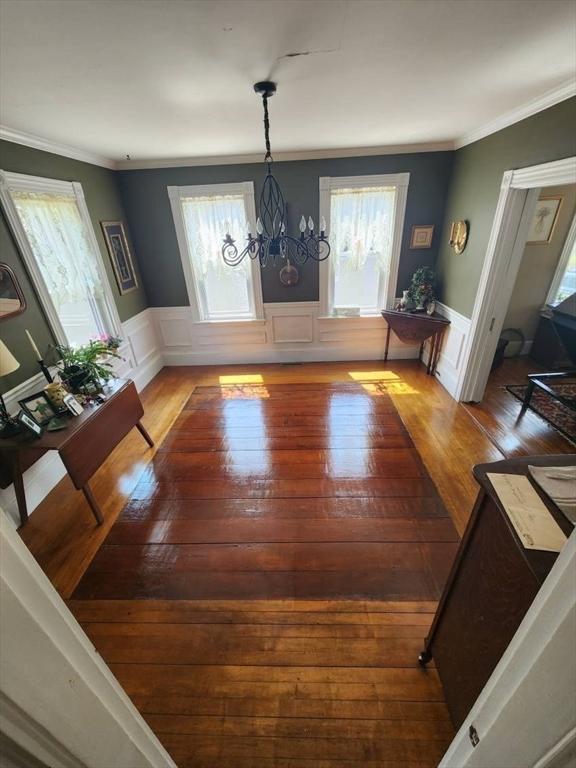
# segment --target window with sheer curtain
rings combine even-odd
[[[241,248],[245,242],[249,219],[253,219],[253,202],[247,185],[216,185],[212,188],[202,187],[168,188],[177,231],[184,271],[191,300],[195,303],[199,320],[232,320],[253,319],[260,316],[258,287],[259,275],[254,269],[254,264],[247,256],[239,266],[231,267],[224,263],[221,250],[224,237],[228,232]]]
[[[6,174],[13,222],[17,218],[15,230],[40,296],[59,342],[70,345],[82,345],[92,338],[117,333],[116,325],[111,315],[109,289],[99,259],[99,254],[87,221],[79,206],[78,193],[79,185],[49,180],[39,180],[36,185],[33,178]]]
[[[400,185],[396,176],[392,177],[375,176],[373,181],[365,177],[358,178],[322,179],[325,191],[321,196],[321,214],[327,219],[331,249],[330,258],[321,266],[321,290],[326,298],[322,309],[331,315],[346,314],[377,315],[387,304],[394,246],[401,234],[402,218],[397,215],[399,204],[405,205],[405,192],[399,202],[399,189],[405,190],[407,183]]]

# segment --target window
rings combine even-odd
[[[573,221],[569,232],[547,297],[546,304],[554,307],[561,303],[576,292],[576,216]]]
[[[1,195],[5,210],[48,318],[58,342],[67,345],[80,345],[95,337],[105,334],[119,335],[120,323],[105,272],[80,184],[2,172]]]
[[[320,265],[320,290],[321,312],[325,315],[353,314],[376,315],[384,308],[393,306],[409,174],[333,178],[325,177],[320,179],[320,214],[326,219],[331,251],[330,257]]]
[[[190,302],[197,320],[204,321],[248,320],[262,317],[262,305],[259,266],[247,256],[239,266],[231,267],[224,263],[221,252],[224,236],[229,231],[239,248],[244,248],[248,226],[247,222],[255,220],[253,186],[251,182],[240,184],[226,184],[218,185],[168,188]]]

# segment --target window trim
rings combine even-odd
[[[330,194],[333,189],[387,186],[396,188],[393,236],[390,258],[390,268],[386,279],[381,280],[379,302],[382,309],[393,308],[397,283],[409,181],[410,173],[400,173],[396,174],[386,174],[319,178],[320,217],[325,217],[329,241],[330,237],[330,215],[331,205]],[[333,278],[332,261],[331,257],[319,263],[319,281],[320,315],[327,318],[336,317],[332,306]],[[379,316],[379,313],[364,313],[363,317]]]
[[[555,299],[569,262],[570,256],[576,240],[576,214],[573,219],[563,247],[559,261],[546,298],[544,308],[548,308],[556,305],[552,304]]]
[[[63,194],[73,196],[86,230],[88,242],[94,254],[96,265],[102,283],[104,295],[103,305],[106,324],[109,328],[109,333],[118,337],[122,337],[122,327],[116,304],[87,206],[81,182],[71,182],[4,171],[0,169],[0,198],[8,223],[25,262],[26,267],[51,329],[57,342],[66,347],[69,343],[51,296],[44,281],[11,195],[11,191],[25,191],[50,194]]]
[[[256,218],[254,195],[254,184],[251,180],[246,182],[180,186],[168,186],[167,189],[177,236],[180,258],[184,274],[189,301],[195,323],[251,322],[264,320],[264,315],[260,269],[258,260],[250,259],[251,279],[254,307],[254,318],[247,317],[221,316],[216,318],[204,317],[200,295],[191,260],[181,202],[182,198],[210,195],[243,195],[248,221],[254,222]]]

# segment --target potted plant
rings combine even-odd
[[[425,310],[427,305],[434,300],[434,286],[435,274],[432,268],[426,266],[422,266],[417,269],[413,275],[409,291],[409,295],[416,306],[416,310]]]
[[[117,350],[122,340],[111,336],[104,336],[96,339],[92,339],[85,345],[78,347],[57,345],[56,349],[60,358],[59,362],[60,378],[71,392],[78,393],[93,394],[100,391],[102,382],[106,382],[113,377],[113,364],[112,359],[122,359]]]

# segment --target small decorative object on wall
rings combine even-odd
[[[46,425],[56,415],[51,403],[44,391],[41,391],[18,401],[22,411],[31,418],[38,424],[42,426]]]
[[[297,269],[290,262],[290,260],[288,260],[286,265],[280,270],[279,274],[280,282],[284,285],[288,287],[294,286],[298,283],[299,279],[299,273]]]
[[[413,275],[409,292],[409,296],[416,306],[416,311],[421,311],[426,310],[428,304],[434,300],[434,290],[433,286],[435,278],[435,274],[433,269],[427,266],[420,266]]]
[[[0,320],[15,316],[25,311],[26,307],[26,302],[23,294],[13,270],[6,264],[0,263]]]
[[[469,232],[469,222],[464,220],[460,220],[452,222],[450,236],[449,244],[457,254],[461,254],[464,250],[467,243]]]
[[[547,196],[541,197],[538,201],[530,227],[527,240],[527,244],[545,244],[550,242],[552,238],[563,198],[559,196]]]
[[[412,230],[410,246],[411,249],[426,249],[431,248],[434,230],[434,225],[417,225],[412,227]]]
[[[114,270],[120,294],[125,294],[138,288],[138,283],[130,251],[124,229],[123,223],[119,221],[101,221],[101,225],[105,238],[107,246]]]

